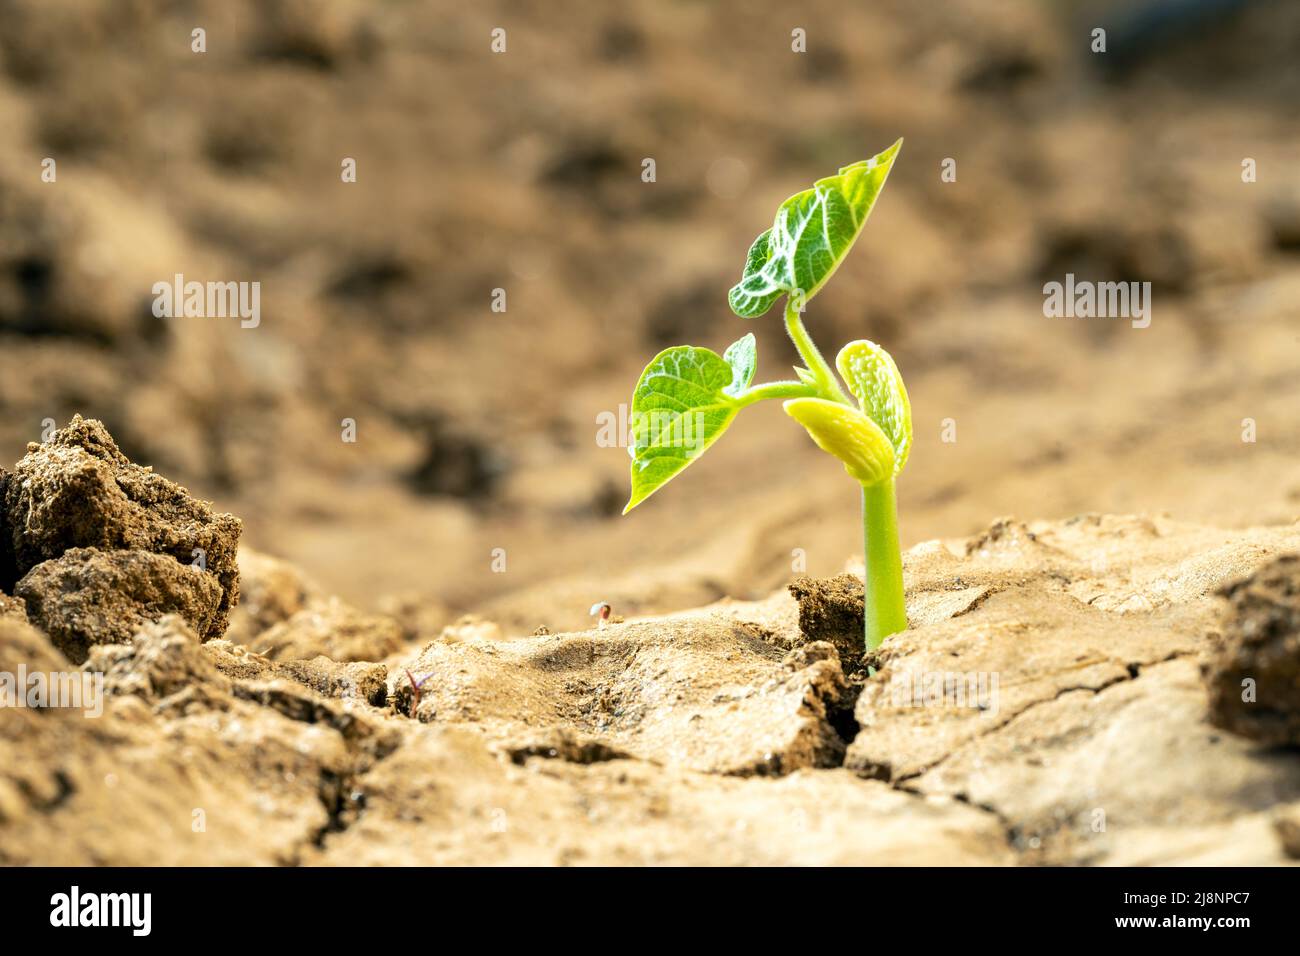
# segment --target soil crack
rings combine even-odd
[[[1184,658],[1197,656],[1199,652],[1173,652],[1165,657],[1145,662],[1129,662],[1125,665],[1126,675],[1103,681],[1098,686],[1085,685],[1074,685],[1058,689],[1053,695],[1030,702],[1003,720],[985,729],[980,733],[963,742],[955,749],[917,770],[901,776],[895,782],[904,783],[921,777],[935,769],[957,754],[964,747],[1000,731],[1030,711],[1042,705],[1054,702],[1071,693],[1088,692],[1097,695],[1114,686],[1139,679],[1142,668]]]

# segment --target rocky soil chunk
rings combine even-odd
[[[13,537],[8,527],[5,504],[9,473],[0,466],[0,595],[11,591],[18,576],[13,551]]]
[[[0,712],[0,863],[183,865],[235,863],[295,864],[329,834],[338,834],[358,818],[366,802],[362,777],[398,745],[394,722],[358,698],[327,699],[301,683],[269,672],[265,661],[250,679],[229,676],[224,667],[245,650],[219,640],[202,646],[180,616],[170,615],[145,626],[127,645],[95,645],[83,671],[103,674],[105,697],[99,718],[75,708],[17,708]],[[0,671],[77,672],[44,635],[27,625],[0,617]]]
[[[864,579],[852,574],[845,573],[829,579],[801,577],[789,585],[789,590],[798,603],[800,633],[809,641],[825,641],[834,645],[841,659],[850,670],[856,669],[864,653]]]
[[[1287,857],[1294,860],[1300,860],[1300,802],[1279,808],[1274,814],[1273,823],[1274,829],[1282,849]]]
[[[170,612],[181,613],[204,641],[222,635],[240,590],[236,554],[242,524],[235,516],[215,512],[182,487],[131,462],[120,451],[101,422],[76,417],[47,442],[29,444],[27,454],[2,481],[0,566],[8,555],[30,610],[75,660],[81,660],[92,643],[127,641],[139,624]]]
[[[84,661],[93,645],[126,643],[142,625],[171,613],[179,614],[198,634],[210,634],[221,603],[222,590],[217,578],[166,556],[139,550],[100,551],[96,548],[72,548],[59,557],[38,564],[17,583],[16,595],[26,602],[28,616],[74,663]]]
[[[1220,593],[1228,599],[1222,638],[1205,669],[1211,720],[1218,726],[1268,745],[1300,745],[1300,555],[1285,555],[1267,564],[1248,577],[1224,587]]]

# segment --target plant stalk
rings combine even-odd
[[[878,647],[887,636],[905,630],[907,625],[894,478],[874,484],[862,486],[865,557],[865,592],[864,615],[865,646],[868,652]]]
[[[853,404],[842,389],[835,374],[822,355],[804,326],[799,311],[787,297],[785,312],[785,323],[788,334],[808,369],[812,372],[818,384],[818,389],[826,399],[849,405]]]
[[[786,381],[778,381],[753,386],[739,396],[738,400],[743,407],[766,399],[783,399],[803,397],[814,397],[818,394],[816,389],[800,382]]]

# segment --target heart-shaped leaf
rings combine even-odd
[[[756,317],[767,312],[780,296],[803,289],[805,302],[813,297],[842,261],[860,232],[886,180],[902,142],[901,139],[875,157],[841,168],[837,175],[817,181],[812,188],[790,197],[779,208],[772,228],[760,235],[750,248],[742,278],[728,293],[732,311],[743,317]]]
[[[751,383],[756,363],[756,347],[752,333],[731,345],[722,357],[707,348],[684,346],[669,348],[655,357],[643,372],[634,393],[630,418],[631,495],[623,513],[630,511],[692,463],[724,432],[742,406],[736,399]]]
[[[912,441],[912,420],[910,403],[902,378],[892,357],[885,349],[867,340],[857,340],[844,345],[837,357],[836,364],[842,376],[859,402],[862,410],[880,429],[889,440],[894,450],[894,474],[901,472],[908,458]]]
[[[874,485],[894,476],[894,451],[889,439],[873,421],[860,411],[848,405],[819,398],[796,398],[783,402],[784,410],[804,427],[819,447],[839,459],[849,475],[864,485]]]

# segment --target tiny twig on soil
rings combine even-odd
[[[414,719],[418,720],[418,709],[421,697],[422,686],[429,678],[433,676],[432,672],[425,675],[417,681],[412,672],[408,669],[404,669],[412,688],[412,704],[410,710],[410,716]]]

